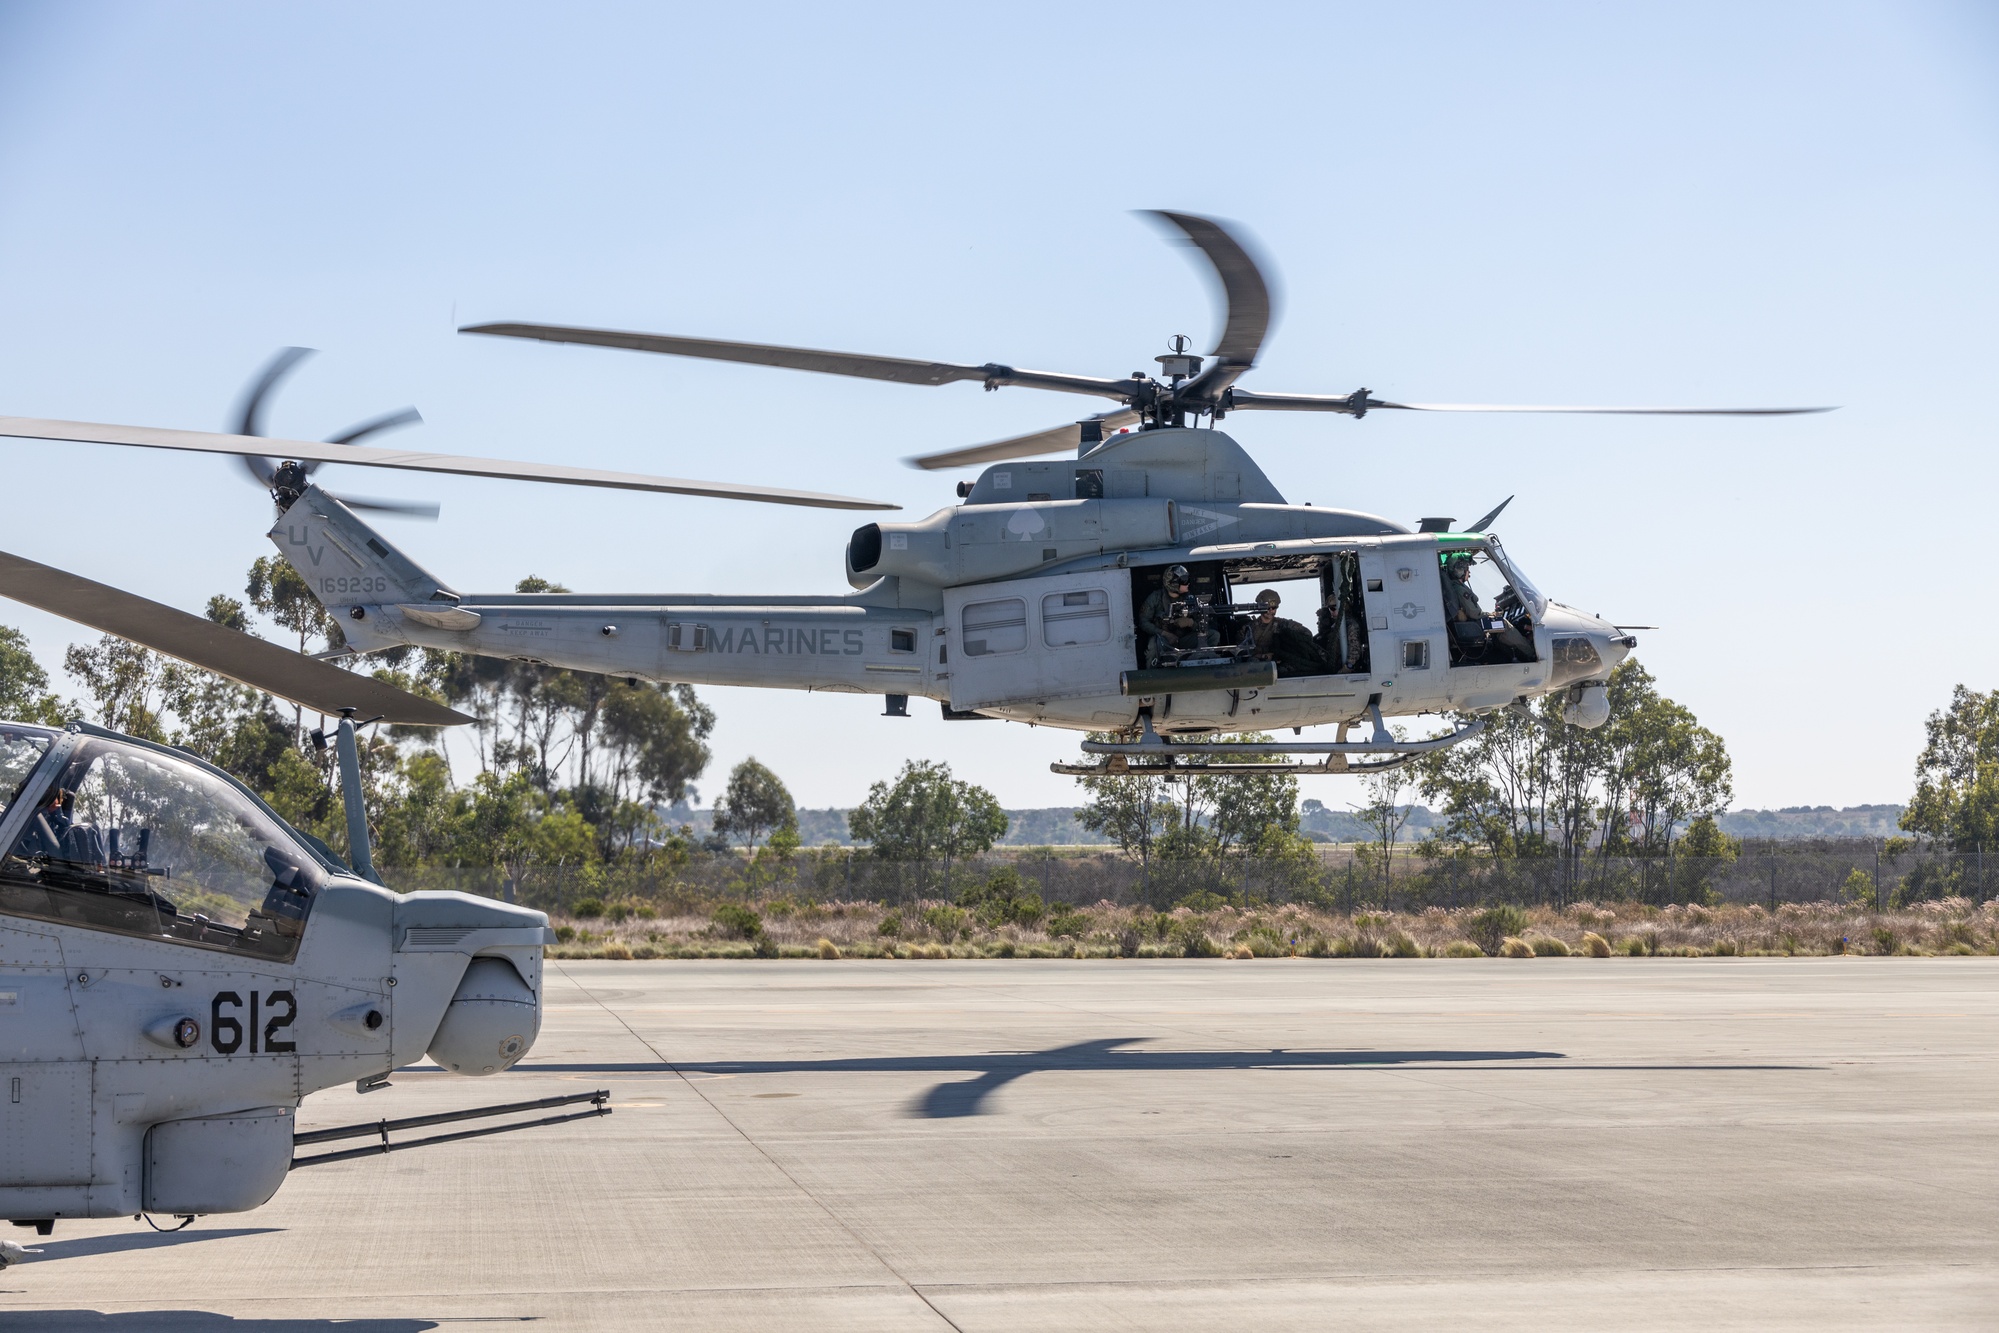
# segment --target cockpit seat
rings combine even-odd
[[[98,866],[107,865],[107,855],[103,836],[93,824],[73,824],[62,830],[60,837],[60,855],[62,859],[79,864]]]

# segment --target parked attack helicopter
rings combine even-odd
[[[1241,388],[1272,323],[1272,292],[1246,247],[1221,222],[1188,214],[1156,213],[1209,261],[1223,293],[1223,334],[1206,359],[1177,337],[1154,375],[1107,378],[540,324],[481,324],[462,332],[716,359],[924,385],[971,381],[1111,398],[1119,408],[1045,431],[911,459],[926,470],[985,465],[976,480],[958,484],[959,504],[912,523],[869,523],[852,533],[844,568],[853,593],[837,596],[466,594],[426,571],[305,474],[320,462],[346,462],[849,508],[894,507],[841,497],[236,436],[0,418],[0,434],[284,457],[267,478],[280,515],[269,535],[361,652],[412,644],[652,680],[882,694],[898,716],[913,694],[939,700],[948,719],[998,718],[1114,735],[1082,746],[1099,762],[1053,765],[1056,771],[1270,771],[1274,756],[1316,756],[1295,771],[1340,772],[1392,766],[1468,738],[1496,708],[1561,691],[1565,719],[1586,728],[1606,719],[1606,676],[1636,645],[1628,631],[1544,596],[1489,529],[1503,507],[1455,533],[1448,519],[1423,519],[1416,530],[1368,512],[1290,504],[1218,421],[1237,411],[1474,411],[1771,416],[1826,408],[1525,407],[1388,402],[1363,389],[1342,395],[1264,394]],[[1317,627],[1283,621],[1237,592],[1260,582],[1300,585]],[[1386,718],[1452,712],[1472,720],[1432,740],[1399,739]],[[1332,725],[1336,739],[1243,743],[1210,739],[1223,734]],[[1069,461],[1023,461],[1067,450]]]
[[[0,1216],[48,1235],[59,1218],[238,1212],[264,1204],[293,1168],[607,1113],[604,1091],[294,1134],[294,1111],[306,1094],[351,1080],[365,1093],[426,1052],[449,1072],[478,1075],[509,1069],[532,1047],[540,1025],[543,945],[553,938],[542,913],[461,893],[394,893],[383,887],[370,862],[355,736],[356,717],[427,727],[470,721],[440,704],[171,608],[14,556],[0,555],[0,593],[158,649],[341,719],[329,740],[338,751],[352,865],[288,824],[239,782],[184,751],[80,723],[61,729],[0,722],[0,1145]],[[390,1132],[539,1110],[555,1114],[391,1143]],[[299,1155],[298,1147],[358,1137],[368,1146]],[[0,1249],[0,1268],[36,1253],[10,1241]]]

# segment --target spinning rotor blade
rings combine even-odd
[[[68,441],[257,457],[267,454],[275,445],[284,457],[303,462],[329,462],[439,473],[700,496],[824,508],[895,510],[901,506],[873,500],[788,489],[680,479],[542,464],[430,453],[393,451],[367,447],[200,432],[0,416],[0,437]]]
[[[24,558],[0,552],[0,594],[152,649],[325,714],[336,714],[345,709],[400,725],[443,726],[463,724],[473,720],[438,703],[176,609]]]
[[[360,423],[339,434],[328,437],[327,443],[342,445],[355,445],[367,437],[422,423],[423,419],[418,411],[412,406],[379,416]]]
[[[327,443],[352,446],[371,436],[422,423],[422,416],[413,406],[372,418],[328,439]],[[441,509],[438,503],[351,496],[335,496],[351,508],[431,521],[438,519]],[[309,476],[318,470],[322,462],[303,464],[303,469]]]
[[[1368,405],[1369,410],[1382,409],[1441,412],[1485,412],[1638,415],[1762,416],[1821,413],[1838,409],[1834,406],[1725,408],[1715,407],[1641,406],[1495,405],[1459,404],[1410,404],[1376,401]]]
[[[1013,385],[1123,398],[1131,392],[1130,381],[1021,370],[995,363],[974,366],[781,346],[552,325],[507,322],[461,327],[461,333],[583,344],[931,386],[961,381],[979,381],[995,387]]]
[[[1060,427],[965,448],[916,456],[906,460],[911,466],[926,470],[939,470],[1067,451],[1079,451],[1082,443],[1082,423],[1070,423]],[[1140,414],[1131,409],[1096,415],[1091,420],[1101,423],[1106,434],[1137,425],[1141,419]]]
[[[264,434],[263,417],[266,400],[275,388],[306,358],[314,354],[314,349],[299,347],[280,348],[251,383],[238,401],[234,415],[234,434],[259,437]],[[241,462],[260,485],[268,488],[276,468],[276,460],[245,455]]]
[[[326,492],[351,509],[371,511],[390,515],[435,521],[441,512],[441,506],[433,502],[409,501],[381,498],[353,496]]]
[[[1375,410],[1408,410],[1412,411],[1642,415],[1767,416],[1820,413],[1838,410],[1836,406],[1726,408],[1719,407],[1438,404],[1404,403],[1375,399],[1364,389],[1345,395],[1267,394],[1231,389],[1224,399],[1225,410],[1274,410],[1335,412],[1361,417]]]
[[[1273,300],[1261,271],[1243,244],[1216,219],[1162,210],[1151,210],[1147,215],[1162,220],[1179,230],[1191,246],[1199,249],[1209,261],[1222,286],[1224,302],[1224,329],[1211,355],[1246,369],[1253,366],[1272,321]]]

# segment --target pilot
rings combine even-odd
[[[1160,587],[1149,594],[1141,605],[1137,620],[1140,631],[1148,636],[1145,664],[1149,667],[1157,666],[1168,650],[1180,652],[1199,646],[1212,646],[1213,633],[1199,635],[1195,618],[1186,612],[1185,603],[1189,595],[1190,577],[1186,566],[1177,564],[1167,568]],[[1182,603],[1179,614],[1175,614],[1175,603]]]
[[[1534,657],[1533,645],[1512,625],[1502,620],[1498,629],[1487,628],[1487,615],[1469,581],[1474,559],[1468,555],[1454,555],[1447,560],[1444,587],[1446,619],[1450,622],[1453,641],[1468,648],[1496,642],[1506,648],[1520,661],[1532,661]]]
[[[1259,592],[1255,600],[1259,610],[1245,633],[1257,658],[1276,661],[1279,676],[1314,675],[1325,674],[1327,670],[1325,658],[1311,634],[1297,621],[1277,618],[1276,612],[1281,602],[1280,594],[1274,589],[1267,588]]]

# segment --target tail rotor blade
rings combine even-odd
[[[438,503],[342,495],[333,496],[351,509],[371,511],[395,516],[435,521],[441,512]]]
[[[412,406],[369,419],[327,439],[327,443],[343,445],[355,445],[372,436],[423,423],[420,413]],[[303,470],[309,476],[316,472],[323,462],[315,461],[303,464]]]
[[[314,349],[293,346],[280,348],[240,395],[232,415],[232,433],[245,436],[263,436],[266,432],[264,428],[264,412],[268,398],[287,376],[306,358],[314,353]],[[269,488],[277,464],[273,459],[245,456],[241,461],[258,485]]]
[[[422,423],[423,419],[417,409],[411,406],[367,420],[327,439],[328,444],[356,445],[368,437]]]

